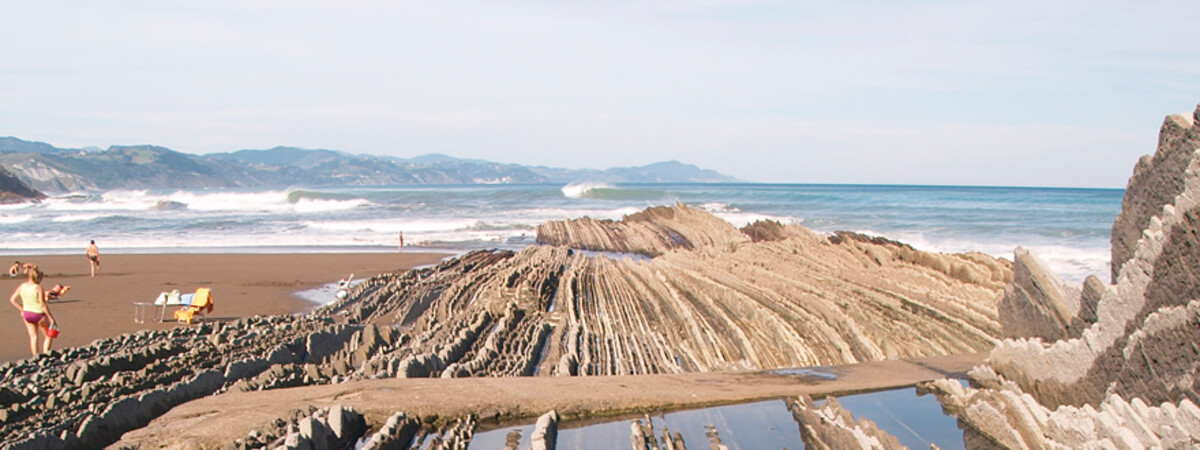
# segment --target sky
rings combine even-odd
[[[1196,42],[1200,2],[1054,1],[959,2],[641,1],[449,1],[427,2],[210,1],[5,2],[0,13],[0,134],[67,148],[151,144],[196,154],[287,146],[406,157],[432,153],[518,164],[601,169],[677,160],[753,182],[1124,187],[1139,156],[1153,153],[1164,116],[1194,111],[1200,100],[1200,47]]]

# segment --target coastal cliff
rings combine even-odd
[[[33,201],[38,201],[45,198],[45,195],[31,188],[3,168],[0,168],[0,204],[19,203]]]
[[[1031,295],[1005,297],[1011,307],[1001,309],[1002,317],[1010,311],[1051,311],[1047,306],[1064,305],[1061,312],[1039,314],[1056,319],[1024,330],[1025,336],[999,342],[984,365],[970,371],[971,389],[947,380],[934,382],[924,387],[937,392],[944,406],[981,440],[1009,448],[1075,448],[1088,447],[1139,448],[1193,448],[1200,439],[1200,397],[1195,384],[1200,368],[1200,264],[1200,154],[1195,123],[1200,117],[1200,106],[1192,116],[1170,116],[1165,121],[1156,155],[1141,158],[1129,183],[1122,212],[1112,227],[1114,284],[1104,285],[1090,278],[1082,289],[1065,289],[1056,282],[1024,283],[1024,287],[1008,287],[1009,291],[1034,291]],[[1095,304],[1094,317],[1071,313],[1071,304]]]

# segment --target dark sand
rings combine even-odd
[[[178,289],[183,293],[193,292],[200,286],[212,288],[215,307],[208,320],[224,321],[259,315],[288,314],[306,311],[318,305],[295,296],[297,292],[335,282],[351,273],[359,279],[382,273],[401,271],[417,266],[435,263],[451,255],[435,253],[274,254],[203,254],[101,255],[102,274],[94,278],[89,276],[89,265],[82,252],[78,255],[32,256],[9,256],[0,261],[6,270],[13,260],[36,263],[47,274],[41,285],[48,289],[58,282],[73,287],[61,300],[50,302],[50,309],[58,322],[62,334],[54,342],[54,348],[85,346],[96,340],[146,329],[166,329],[185,325],[171,321],[171,311],[166,311],[167,321],[160,324],[149,318],[157,312],[147,307],[147,323],[135,323],[133,303],[152,302],[160,292]],[[29,341],[19,312],[7,302],[12,293],[24,279],[0,277],[0,295],[4,295],[6,314],[0,314],[0,362],[30,357]]]

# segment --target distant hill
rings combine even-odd
[[[25,141],[14,137],[0,137],[0,166],[7,169],[28,186],[46,192],[63,192],[92,190],[357,185],[547,183],[567,183],[585,181],[624,183],[735,182],[735,178],[674,160],[638,167],[576,170],[506,164],[434,154],[405,158],[359,155],[333,150],[286,147],[200,155],[187,154],[156,146],[113,146],[106,149],[61,149],[45,143]]]
[[[45,195],[31,188],[5,169],[0,169],[0,204],[19,203],[31,201],[36,201],[45,198]]]

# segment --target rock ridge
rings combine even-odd
[[[961,424],[990,444],[1010,448],[1194,448],[1200,444],[1200,395],[1195,382],[1200,372],[1200,228],[1200,156],[1195,121],[1200,114],[1200,105],[1192,116],[1169,116],[1164,123],[1155,155],[1141,158],[1136,167],[1113,230],[1113,283],[1108,285],[1090,276],[1079,289],[1064,285],[1018,249],[1013,286],[1008,286],[999,311],[1009,339],[998,342],[985,364],[970,371],[971,389],[943,379],[922,387],[936,392],[945,409],[958,416]]]

